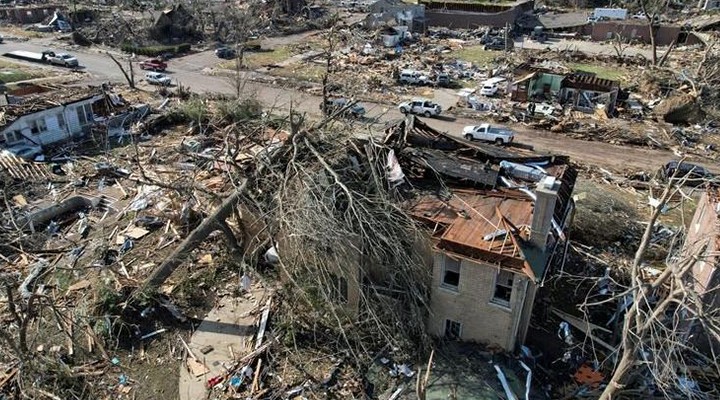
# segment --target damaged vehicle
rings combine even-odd
[[[440,116],[442,109],[439,105],[429,100],[423,99],[413,99],[413,100],[401,103],[398,107],[401,113],[405,114],[409,114],[422,115],[429,118],[429,117]]]
[[[666,181],[671,180],[675,180],[679,181],[685,179],[687,184],[696,185],[703,183],[705,181],[714,177],[714,175],[703,167],[689,162],[672,160],[665,165],[660,171],[661,178]]]

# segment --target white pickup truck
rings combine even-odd
[[[440,115],[442,110],[439,105],[429,100],[423,99],[413,99],[413,100],[399,104],[398,108],[401,113],[405,114],[412,113],[410,114],[422,115],[426,117],[431,117]]]
[[[489,124],[479,124],[481,125],[467,126],[463,129],[463,137],[468,141],[477,140],[493,142],[499,145],[507,144],[512,142],[514,138],[514,133],[512,130],[493,127]]]

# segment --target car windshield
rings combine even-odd
[[[68,59],[72,58],[72,56],[68,54],[60,54],[59,57],[63,59]]]

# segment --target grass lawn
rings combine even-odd
[[[282,46],[273,50],[254,52],[245,52],[243,61],[245,66],[249,69],[256,69],[266,65],[277,63],[285,60],[289,58],[293,55],[288,46]],[[229,69],[235,69],[235,60],[229,60],[220,64],[220,68]]]
[[[38,70],[33,70],[26,66],[10,62],[4,60],[0,60],[0,83],[6,84],[30,79],[45,76],[45,74]]]
[[[478,66],[484,66],[488,65],[498,56],[502,54],[501,52],[489,50],[484,50],[482,45],[475,46],[470,46],[457,50],[455,50],[448,54],[449,57],[471,62]]]
[[[295,63],[282,68],[272,69],[269,73],[272,75],[280,76],[305,81],[320,83],[322,82],[322,78],[325,72],[325,67],[314,63],[298,62],[300,63]]]
[[[592,73],[595,73],[597,77],[607,79],[621,81],[625,80],[627,75],[628,71],[622,68],[610,66],[606,66],[589,64],[576,63],[572,63],[568,65],[568,67],[575,70]]]

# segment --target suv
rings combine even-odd
[[[148,72],[145,76],[145,80],[150,84],[154,85],[169,86],[171,82],[171,78],[164,74],[157,72]]]
[[[426,117],[438,116],[442,112],[441,107],[437,104],[429,100],[421,99],[415,99],[410,101],[401,103],[398,107],[401,113],[405,114],[412,113],[410,114],[422,115]]]
[[[320,104],[320,108],[324,113],[328,114],[332,114],[346,107],[348,103],[347,99],[341,98],[336,99],[329,99],[325,102]],[[364,107],[358,103],[356,103],[350,107],[343,112],[343,116],[347,116],[357,118],[361,118],[365,116],[366,111]]]
[[[414,84],[421,85],[429,83],[429,78],[421,73],[417,71],[413,70],[401,70],[398,81],[403,84]]]
[[[56,65],[61,65],[67,67],[75,67],[79,66],[77,58],[66,53],[62,53],[46,52],[46,55],[48,63]]]
[[[165,71],[167,67],[167,63],[166,63],[159,59],[149,59],[139,63],[139,67],[143,70],[150,70],[154,71],[159,72]]]
[[[233,49],[226,47],[221,47],[215,50],[215,54],[218,58],[225,59],[232,59],[236,57],[236,53]]]

